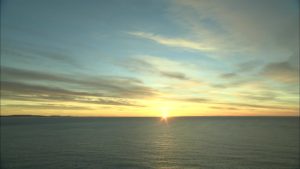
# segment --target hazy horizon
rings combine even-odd
[[[18,117],[18,116],[22,117],[26,116],[31,117],[31,116],[42,117],[97,117],[102,118],[100,117],[107,118],[105,117],[110,118],[132,118],[162,118],[161,115],[153,116],[92,116],[68,115],[54,115],[56,114],[50,115],[43,115],[25,114],[19,114],[5,115],[1,115],[0,113],[0,117]],[[239,116],[235,115],[223,116],[218,115],[212,116],[207,116],[204,115],[200,116],[168,116],[168,119],[176,118],[193,117],[246,117],[244,118],[249,117],[292,117],[299,118],[300,116],[298,115],[289,115],[291,116],[283,115],[267,115],[269,116],[260,115],[244,116],[246,115]]]

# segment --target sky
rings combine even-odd
[[[170,116],[299,116],[299,0],[148,0],[28,0],[2,0],[1,5],[1,115],[16,115],[21,114],[75,116],[161,116],[162,114]]]

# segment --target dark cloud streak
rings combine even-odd
[[[160,71],[160,73],[161,75],[166,77],[173,78],[181,80],[190,80],[188,78],[185,74],[178,72],[170,72]]]
[[[131,103],[125,99],[103,97],[102,94],[83,92],[78,92],[67,90],[42,86],[26,84],[13,82],[2,82],[1,85],[2,95],[2,99],[19,100],[23,101],[46,102],[56,102],[60,101],[65,102],[76,102],[81,103],[100,104],[109,105],[130,106],[141,106],[137,105]],[[89,98],[93,96],[93,99]]]
[[[286,61],[282,62],[276,62],[267,64],[263,69],[261,73],[262,75],[266,77],[280,82],[287,83],[299,83],[299,69],[298,69],[294,67]]]
[[[70,106],[55,104],[40,104],[34,105],[18,104],[9,104],[5,105],[0,105],[4,107],[4,108],[8,107],[6,108],[21,108],[38,109],[47,109],[64,110],[92,110],[91,108],[80,106]]]
[[[157,94],[157,91],[149,87],[143,85],[143,84],[140,80],[133,78],[113,76],[99,76],[95,77],[79,75],[75,76],[64,74],[55,74],[29,70],[19,69],[3,66],[5,67],[1,67],[1,95],[3,100],[13,100],[39,102],[72,102],[94,104],[124,106],[136,106],[140,107],[141,105],[134,104],[130,99],[144,98],[153,96]]]
[[[57,63],[61,63],[72,66],[77,67],[81,67],[81,64],[76,60],[65,50],[53,47],[49,50],[42,46],[25,42],[10,40],[3,46],[3,51],[2,55],[7,56],[5,55],[12,57],[16,57],[19,59],[23,59],[25,58],[29,60],[38,59],[48,59],[56,62]]]
[[[234,78],[238,76],[236,73],[223,73],[225,74],[221,74],[220,77],[225,79],[229,79]]]
[[[165,71],[161,70],[151,63],[145,60],[144,60],[137,58],[131,58],[125,61],[126,62],[118,63],[122,66],[132,71],[136,71],[141,72],[151,73],[159,75],[163,77],[180,80],[190,80],[190,78],[185,74],[181,72],[177,72],[172,70],[170,71]]]
[[[138,79],[132,78],[113,76],[89,76],[79,75],[75,76],[63,74],[54,74],[29,70],[18,69],[7,67],[1,67],[1,73],[2,79],[8,82],[19,81],[23,82],[30,81],[31,83],[35,82],[38,83],[46,81],[50,86],[54,83],[58,83],[62,86],[68,85],[75,86],[84,90],[92,91],[95,93],[101,93],[101,96],[113,97],[132,98],[140,98],[149,97],[155,95],[157,92],[153,89],[149,87],[144,86],[142,82]],[[68,90],[58,91],[59,92],[67,92]],[[48,89],[42,86],[43,90],[47,90]],[[49,92],[54,92],[52,87]],[[41,86],[38,86],[37,88],[38,90]],[[56,89],[59,90],[64,90],[62,89]]]

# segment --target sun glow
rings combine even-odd
[[[167,112],[163,112],[161,118],[161,119],[166,121],[168,117],[168,113]]]
[[[169,108],[162,108],[161,113],[161,121],[167,122],[169,115]]]

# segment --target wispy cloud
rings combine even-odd
[[[210,100],[206,98],[192,97],[190,98],[177,99],[175,100],[187,102],[202,103],[208,103],[212,100]]]
[[[292,108],[290,107],[280,106],[266,105],[256,104],[240,103],[224,103],[225,105],[229,105],[233,106],[242,107],[254,108],[259,109],[273,109],[277,110],[275,109],[280,110],[293,110],[297,109],[296,107]]]
[[[249,99],[258,101],[262,103],[263,102],[272,101],[272,102],[276,101],[280,102],[283,100],[278,100],[278,94],[274,92],[270,91],[260,91],[256,92],[252,91],[253,92],[242,92],[238,93],[238,97],[241,97],[243,99]]]
[[[265,77],[273,79],[273,80],[285,83],[299,83],[299,69],[296,68],[291,65],[286,61],[282,62],[276,62],[267,64],[263,69],[261,73]]]
[[[33,109],[49,109],[66,110],[92,110],[91,108],[82,106],[70,106],[59,104],[30,104],[32,105],[26,104],[7,104],[3,105],[0,105],[4,107],[4,108],[8,107],[6,108],[24,108],[28,109],[26,108]]]
[[[239,53],[239,58],[242,55],[252,55],[252,57],[260,58],[268,56],[269,59],[276,59],[280,58],[289,51],[297,51],[299,44],[298,40],[299,18],[298,13],[296,10],[297,2],[293,0],[282,1],[276,0],[271,4],[268,0],[254,0],[250,2],[242,0],[216,1],[194,0],[176,0],[171,3],[172,4],[169,10],[170,17],[173,17],[175,22],[186,29],[196,38],[201,39],[201,42],[212,44],[217,48],[217,56],[236,56],[237,52]]]
[[[173,47],[177,47],[189,49],[201,51],[212,51],[216,49],[213,47],[208,46],[199,42],[197,42],[190,40],[178,38],[174,38],[164,37],[159,35],[151,34],[153,33],[139,32],[129,32],[129,34],[138,37],[151,40],[156,42],[157,43],[164,45]]]
[[[268,100],[276,97],[273,93],[269,93],[268,96],[256,96],[249,94],[242,97],[250,97],[250,99],[254,99],[260,101],[261,103],[256,103],[258,104],[253,103],[237,102],[239,101],[231,102],[224,102],[208,98],[202,97],[179,98],[173,98],[173,100],[183,102],[189,102],[197,104],[201,104],[210,105],[211,108],[220,109],[224,109],[237,110],[242,109],[249,110],[250,108],[253,109],[258,109],[277,110],[297,110],[299,106],[291,106],[285,105],[287,106],[281,106],[270,104],[265,103],[265,101],[263,105],[262,102],[263,101]]]
[[[81,93],[86,94],[85,91],[92,91],[93,95],[98,95],[110,97],[139,98],[149,97],[155,95],[156,91],[153,89],[144,85],[141,81],[135,78],[122,77],[116,76],[90,76],[78,75],[74,78],[72,75],[62,74],[54,74],[29,70],[12,68],[8,67],[2,67],[1,71],[2,79],[8,82],[21,81],[30,81],[30,83],[34,83],[39,84],[39,83],[48,82],[48,87],[54,84],[60,84],[61,87],[66,86],[72,86],[77,93],[73,93],[77,95]],[[64,93],[69,91],[64,89],[56,88],[53,91],[52,87],[48,92],[54,92],[58,93],[62,92]],[[46,86],[40,89],[43,91],[48,90]],[[18,84],[15,84],[11,86],[8,85],[7,87],[12,87]],[[24,86],[24,90],[28,87]],[[20,89],[17,86],[16,89]]]
[[[132,71],[137,72],[151,73],[159,76],[173,79],[182,80],[189,80],[193,79],[188,75],[191,75],[196,70],[193,70],[194,65],[191,64],[187,64],[165,58],[153,56],[145,55],[141,55],[143,56],[137,56],[129,58],[128,58],[124,61],[120,63],[117,63]]]
[[[39,60],[44,61],[49,61],[49,60],[54,62],[57,64],[62,64],[71,66],[76,67],[81,67],[82,65],[65,49],[65,50],[57,48],[53,48],[49,49],[39,45],[29,43],[29,42],[18,41],[8,40],[3,47],[2,52],[1,50],[3,56],[11,57],[15,57],[15,59],[21,59],[27,61]]]
[[[245,61],[236,65],[237,69],[237,71],[242,73],[249,72],[261,67],[261,62],[257,60],[252,60],[248,61]]]
[[[142,98],[152,97],[157,94],[156,90],[146,86],[139,80],[134,78],[104,76],[96,77],[78,75],[76,78],[66,74],[54,74],[29,70],[12,68],[10,67],[1,67],[1,74],[2,78],[1,85],[1,100],[9,100],[31,102],[37,105],[35,108],[45,107],[45,103],[50,104],[46,106],[50,109],[52,104],[54,109],[59,109],[58,103],[78,103],[82,104],[105,105],[126,106],[141,107],[142,105],[136,103],[135,99]],[[61,107],[61,109],[72,109],[72,107]],[[34,109],[34,106],[30,107]]]
[[[233,111],[237,110],[241,110],[239,108],[233,107],[219,106],[210,106],[210,108],[214,109],[227,110],[235,110]]]
[[[3,100],[17,100],[21,101],[44,102],[69,102],[86,103],[99,105],[103,104],[106,105],[129,106],[140,106],[135,104],[131,103],[126,99],[122,98],[114,98],[108,97],[98,93],[85,92],[81,92],[62,89],[58,88],[42,86],[38,85],[32,85],[23,83],[13,82],[4,82],[6,81],[0,83],[2,88],[1,91]]]
[[[69,82],[74,82],[74,80],[70,78],[59,74],[55,74],[47,73],[36,71],[23,69],[19,69],[10,67],[2,66],[1,69],[2,74],[2,79],[9,79],[28,80],[43,80],[50,81]]]
[[[188,77],[183,73],[178,72],[174,72],[168,71],[170,72],[161,71],[160,74],[166,77],[173,78],[181,80],[188,80]]]
[[[220,77],[225,79],[229,79],[234,78],[238,76],[236,73],[223,73],[225,74],[221,74]]]

